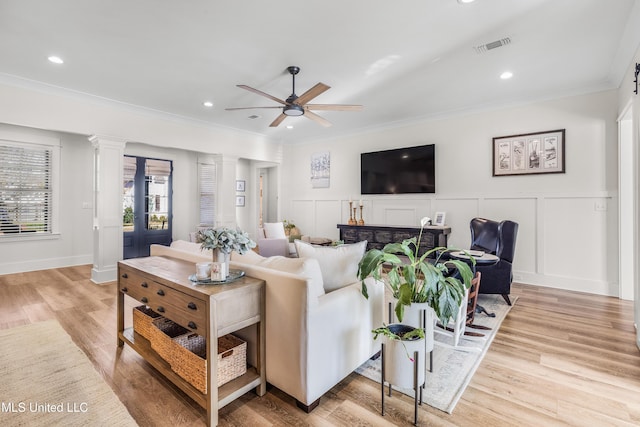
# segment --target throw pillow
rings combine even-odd
[[[282,222],[276,223],[263,223],[263,227],[265,235],[265,238],[287,238],[284,230],[284,226]]]
[[[280,256],[263,257],[253,251],[250,251],[245,254],[241,255],[235,252],[232,253],[231,258],[232,261],[295,274],[309,279],[309,297],[319,297],[325,293],[323,286],[323,279],[319,264],[317,260],[308,258],[291,258]]]
[[[364,241],[353,244],[340,245],[335,247],[331,246],[315,246],[297,239],[295,242],[297,252],[299,257],[308,257],[318,260],[322,275],[325,292],[329,292],[354,283],[358,281],[357,277],[358,265],[364,255],[368,241]]]

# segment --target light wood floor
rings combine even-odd
[[[612,298],[515,284],[512,293],[520,297],[507,317],[482,363],[452,414],[447,414],[423,404],[420,411],[418,424],[438,426],[537,426],[572,425],[579,426],[640,425],[640,353],[635,345],[632,303]],[[98,286],[90,281],[90,266],[82,266],[0,276],[0,329],[56,318],[90,359],[141,426],[161,426],[204,425],[204,410],[169,383],[126,345],[122,351],[116,348],[115,282]],[[292,398],[273,387],[261,398],[250,392],[221,410],[220,426],[358,426],[409,425],[413,423],[413,400],[398,393],[386,401],[386,416],[380,416],[380,385],[356,374],[352,374],[324,395],[319,406],[310,415],[300,411]]]

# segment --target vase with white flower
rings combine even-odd
[[[217,228],[209,228],[198,231],[196,241],[201,243],[201,249],[208,249],[212,250],[213,256],[213,262],[221,263],[223,266],[223,276],[226,277],[229,275],[229,265],[230,255],[233,251],[243,254],[256,247],[256,243],[249,237],[248,233],[241,230],[223,227]]]

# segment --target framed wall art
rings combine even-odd
[[[312,188],[328,188],[330,185],[330,151],[311,154],[310,170],[311,168],[311,182]]]
[[[499,137],[493,138],[493,176],[523,175],[551,173],[565,173],[565,129]]]
[[[445,226],[446,213],[444,212],[436,212],[435,214],[435,218],[433,224],[433,225],[438,226]]]
[[[239,192],[245,192],[245,180],[236,180],[236,191]]]
[[[243,195],[237,195],[236,198],[236,207],[244,207],[245,205],[245,196]]]

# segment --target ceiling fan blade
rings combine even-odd
[[[304,114],[304,117],[306,117],[320,124],[325,127],[329,127],[333,125],[329,122],[329,121],[314,113],[308,110],[307,109]]]
[[[287,102],[261,91],[246,85],[237,85],[237,87],[242,88],[249,91],[277,102],[284,105],[287,105]]]
[[[278,106],[264,106],[260,107],[237,107],[225,108],[225,110],[229,111],[238,110],[257,109],[281,109],[284,107]]]
[[[272,127],[276,127],[288,116],[283,113],[282,113],[268,126]]]
[[[364,107],[361,105],[355,105],[333,104],[308,104],[304,106],[305,110],[316,110],[339,111],[361,111]]]
[[[297,98],[294,102],[295,103],[301,106],[303,106],[314,98],[323,93],[331,87],[321,83],[317,83],[317,84]]]

